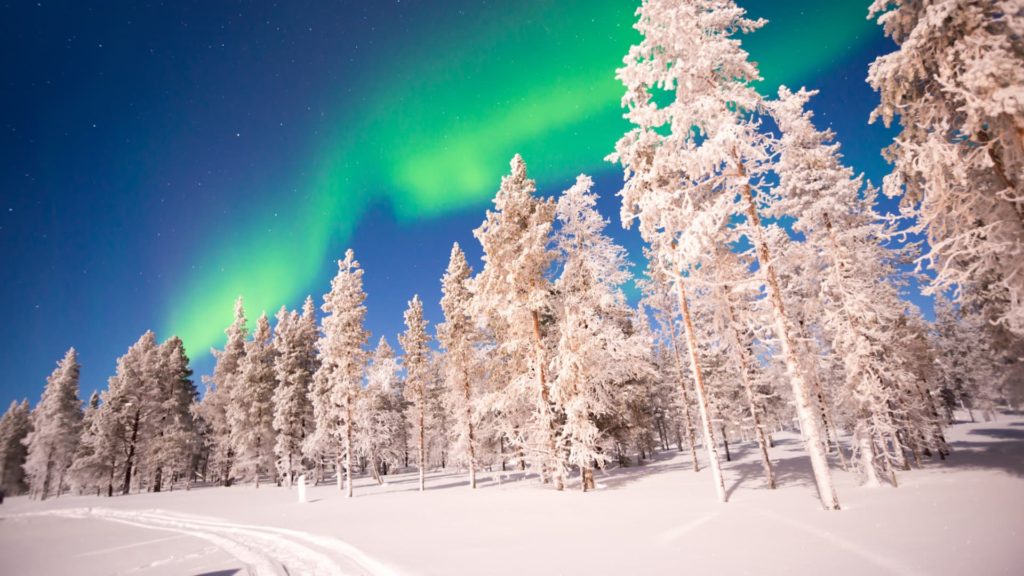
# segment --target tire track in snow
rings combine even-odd
[[[130,511],[101,508],[80,508],[23,514],[18,516],[55,516],[71,518],[96,518],[144,528],[164,530],[190,535],[209,541],[245,564],[251,576],[309,575],[344,576],[350,575],[369,576],[399,576],[395,570],[371,558],[357,548],[334,538],[310,534],[296,530],[241,524],[156,510]]]

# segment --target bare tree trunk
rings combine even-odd
[[[765,240],[749,183],[742,186],[742,193],[747,205],[747,214],[754,232],[759,264],[766,277],[770,301],[774,312],[776,328],[788,373],[790,377],[797,414],[802,424],[806,449],[809,454],[822,507],[827,510],[839,510],[840,506],[832,480],[824,447],[822,443],[819,422],[813,406],[800,364],[796,354],[785,313],[785,308],[775,268],[771,258],[770,251]],[[737,169],[741,177],[746,177],[742,162],[737,157]]]
[[[677,293],[681,312],[683,317],[686,336],[690,359],[690,365],[694,380],[698,406],[701,419],[705,447],[707,452],[717,495],[721,502],[726,503],[728,499],[725,487],[711,423],[703,376],[700,364],[698,346],[685,292],[685,288],[681,277],[677,277],[676,282]]]

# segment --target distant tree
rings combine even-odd
[[[430,360],[428,347],[429,337],[427,330],[427,322],[423,317],[422,303],[416,295],[409,303],[404,315],[406,330],[398,339],[403,350],[402,365],[405,372],[405,399],[411,403],[410,424],[416,434],[419,475],[419,491],[425,490],[425,473],[427,465],[426,424],[428,396],[427,389],[430,378]]]
[[[520,461],[530,460],[545,481],[552,479],[557,490],[563,489],[565,480],[562,473],[557,445],[557,409],[552,398],[549,371],[547,320],[551,313],[550,284],[545,275],[553,262],[554,254],[548,247],[554,212],[554,201],[535,197],[535,182],[527,177],[526,164],[517,154],[511,161],[511,173],[503,178],[494,200],[495,211],[488,210],[485,221],[473,232],[483,247],[484,267],[473,281],[473,317],[488,328],[497,346],[495,358],[506,364],[498,369],[507,372],[506,384],[489,396],[489,409],[501,416],[504,440],[521,455]]]
[[[273,396],[273,427],[276,434],[274,452],[278,474],[289,488],[303,468],[302,442],[312,431],[312,408],[310,393],[313,376],[318,366],[316,343],[318,334],[312,297],[306,297],[301,315],[294,311],[290,313],[283,307],[278,313],[273,342],[275,353],[274,369],[278,383]]]
[[[559,226],[555,239],[562,271],[554,285],[557,301],[558,342],[554,353],[552,386],[556,403],[564,415],[564,424],[559,431],[559,448],[565,452],[564,462],[580,469],[582,490],[594,489],[593,467],[604,465],[609,456],[600,448],[602,433],[595,419],[615,412],[618,407],[617,395],[624,384],[631,381],[637,383],[654,373],[650,358],[650,341],[640,337],[641,333],[633,323],[633,312],[627,304],[621,287],[632,278],[628,271],[625,249],[615,244],[603,231],[607,223],[596,210],[597,196],[591,190],[593,182],[588,176],[580,175],[573,186],[564,192],[557,202],[556,217]],[[632,404],[636,414],[647,399],[639,395]]]
[[[320,457],[333,451],[336,457],[339,490],[342,486],[341,474],[344,469],[346,496],[353,497],[352,472],[354,448],[354,429],[357,405],[365,366],[366,346],[369,336],[364,327],[366,311],[362,279],[363,273],[351,250],[347,250],[344,259],[338,261],[339,271],[332,281],[331,290],[324,295],[322,329],[322,335],[317,344],[321,362],[314,379],[312,398],[316,425],[315,433],[307,438],[307,453]],[[341,451],[334,448],[339,442],[343,445]]]
[[[406,424],[401,406],[402,400],[396,396],[400,384],[399,372],[400,368],[393,350],[382,336],[367,367],[366,384],[360,395],[356,412],[356,423],[354,435],[354,448],[357,455],[365,460],[370,469],[371,476],[380,484],[384,483],[382,475],[401,464],[404,458],[404,446],[401,441]]]
[[[231,437],[231,423],[228,416],[228,412],[231,402],[231,390],[240,372],[240,363],[245,354],[245,342],[247,334],[246,321],[242,298],[240,296],[235,303],[235,320],[225,331],[227,339],[224,350],[212,350],[216,362],[212,376],[204,379],[207,385],[207,391],[199,408],[200,415],[208,428],[209,460],[224,487],[231,484],[234,453]]]
[[[152,487],[153,491],[160,491],[166,480],[172,488],[176,478],[185,477],[190,481],[195,458],[199,450],[200,440],[191,409],[198,398],[196,387],[191,377],[192,373],[182,340],[175,335],[160,345],[156,353],[160,358],[160,373],[157,384],[159,396],[155,400],[159,403],[157,419],[154,423],[157,428],[147,460],[153,472]]]
[[[252,478],[258,489],[261,474],[274,471],[273,450],[275,436],[273,428],[273,409],[272,400],[278,383],[274,369],[276,351],[271,342],[271,331],[268,318],[264,312],[258,319],[252,339],[245,344],[245,356],[240,360],[238,376],[231,388],[228,416],[236,470],[244,478]]]
[[[448,267],[442,279],[442,293],[441,306],[446,322],[437,325],[437,340],[445,352],[445,377],[449,390],[448,398],[456,428],[455,458],[468,468],[470,487],[476,489],[477,459],[477,438],[474,432],[475,424],[473,379],[475,327],[471,313],[472,294],[470,290],[472,270],[457,242],[452,246]]]
[[[25,462],[27,451],[23,441],[31,430],[30,416],[31,412],[28,401],[24,400],[20,403],[13,401],[0,420],[0,489],[9,495],[15,495],[23,493],[27,488],[23,466]]]
[[[80,437],[82,414],[81,402],[78,397],[80,368],[75,349],[71,347],[48,378],[40,401],[31,414],[32,428],[23,441],[28,451],[23,468],[33,496],[45,500],[54,490],[58,496],[61,492],[66,473],[71,464]]]

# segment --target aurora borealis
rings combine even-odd
[[[235,297],[243,294],[250,317],[323,294],[344,248],[352,244],[367,273],[371,331],[394,340],[405,301],[418,291],[435,313],[438,284],[451,242],[458,239],[474,255],[471,235],[513,154],[519,151],[546,194],[567,186],[579,171],[596,174],[606,216],[617,222],[615,186],[622,176],[603,159],[625,127],[614,73],[633,38],[633,1],[402,2],[336,3],[314,7],[194,3],[117,5],[104,3],[20,4],[3,8],[3,59],[13,72],[8,91],[0,96],[6,124],[1,143],[11,160],[0,175],[12,205],[3,207],[4,298],[18,325],[3,336],[4,364],[14,368],[0,401],[37,393],[52,364],[70,344],[82,351],[84,393],[101,386],[119,354],[147,328],[182,337],[199,370],[206,368],[207,348],[221,343]],[[830,119],[855,167],[872,175],[883,169],[877,150],[885,143],[885,130],[865,124],[874,96],[863,82],[867,61],[888,48],[875,24],[866,19],[866,2],[757,1],[739,2],[751,14],[771,21],[742,42],[761,67],[766,93],[781,83],[822,88],[818,117]],[[48,333],[53,327],[67,328],[56,340]]]

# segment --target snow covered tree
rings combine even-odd
[[[457,242],[452,246],[448,267],[442,279],[442,293],[441,306],[446,322],[437,325],[437,341],[445,351],[446,381],[450,391],[449,400],[455,422],[457,437],[454,457],[468,468],[470,487],[476,489],[477,457],[477,440],[474,433],[475,424],[473,378],[475,328],[470,309],[472,298],[470,287],[472,270]]]
[[[926,234],[930,250],[921,260],[936,272],[930,291],[936,294],[953,287],[961,303],[987,308],[986,317],[1024,335],[1024,226],[1024,97],[1024,11],[1013,0],[941,1],[873,0],[868,17],[875,17],[899,49],[877,58],[869,68],[868,81],[880,96],[879,106],[872,112],[871,121],[881,119],[887,127],[898,117],[901,130],[884,154],[894,171],[884,179],[884,193],[902,197],[903,212],[913,219],[909,231]]]
[[[636,127],[619,140],[610,159],[622,163],[626,171],[622,213],[624,223],[639,219],[641,235],[654,247],[659,259],[675,276],[689,347],[699,405],[705,413],[704,384],[683,279],[702,268],[731,231],[730,225],[738,214],[746,217],[745,234],[755,248],[761,275],[773,310],[773,321],[787,369],[823,508],[839,508],[821,438],[817,411],[809,391],[783,300],[782,290],[759,212],[760,190],[771,167],[768,138],[761,132],[758,112],[764,103],[751,84],[761,77],[734,34],[759,29],[765,21],[749,19],[731,0],[646,0],[638,10],[637,28],[645,38],[631,48],[617,74],[627,89],[622,103],[629,108],[626,116]],[[727,499],[715,454],[709,453],[720,500]],[[657,92],[674,92],[674,98],[661,106]],[[702,417],[707,440],[712,439],[708,417]]]
[[[401,406],[402,399],[396,396],[399,386],[399,366],[393,350],[382,336],[373,354],[371,363],[367,368],[367,384],[360,396],[357,410],[354,443],[356,454],[367,462],[372,477],[379,483],[383,483],[382,475],[403,462],[404,447],[401,441],[406,424]]]
[[[245,340],[247,335],[246,322],[242,298],[240,296],[235,303],[235,320],[225,331],[227,338],[224,350],[212,350],[216,363],[212,376],[204,379],[207,385],[207,390],[199,409],[201,415],[209,430],[209,460],[223,485],[230,486],[234,456],[228,412],[231,401],[231,389],[237,379],[240,369],[240,363],[245,353]]]
[[[341,474],[344,469],[346,496],[352,497],[352,469],[354,448],[353,443],[356,403],[360,394],[366,354],[365,349],[369,336],[364,327],[366,311],[362,280],[363,272],[351,249],[346,251],[345,259],[338,261],[339,271],[332,281],[331,290],[326,294],[321,308],[325,313],[322,323],[322,335],[317,344],[321,362],[314,379],[312,397],[316,430],[307,440],[307,453],[319,458],[329,454],[335,454],[339,489],[341,488]],[[335,449],[338,442],[342,444],[342,450]]]
[[[597,197],[591,190],[593,183],[588,176],[580,175],[573,186],[564,192],[557,202],[556,217],[559,226],[555,240],[561,265],[561,273],[554,286],[557,295],[558,340],[553,360],[552,392],[556,403],[564,414],[564,423],[559,432],[559,449],[565,452],[565,462],[580,469],[582,490],[594,489],[593,466],[602,466],[609,458],[600,448],[602,432],[596,424],[596,419],[616,411],[616,390],[624,383],[654,374],[650,359],[650,341],[644,341],[632,320],[633,311],[627,306],[622,287],[630,278],[625,250],[611,241],[603,232],[607,223],[596,210]]]
[[[112,480],[115,467],[116,452],[114,448],[112,426],[108,425],[110,413],[101,403],[103,396],[95,391],[90,397],[84,412],[82,433],[78,447],[68,474],[72,487],[80,493],[85,493],[95,491],[98,496],[105,488],[108,496],[112,495]]]
[[[71,464],[80,437],[82,414],[81,402],[78,397],[80,368],[75,349],[71,347],[48,378],[40,401],[31,414],[32,429],[23,440],[27,453],[23,469],[32,494],[43,500],[55,489],[57,496],[61,493],[66,472]]]
[[[231,387],[229,408],[227,413],[236,468],[242,478],[252,478],[258,489],[261,474],[274,471],[273,450],[275,437],[273,427],[273,408],[272,401],[277,383],[274,367],[275,359],[275,350],[271,342],[271,331],[268,318],[264,312],[258,319],[252,339],[245,344],[245,353],[238,365],[238,376]]]
[[[427,330],[427,322],[423,316],[422,301],[415,295],[404,312],[405,332],[398,338],[403,351],[402,365],[405,371],[405,398],[411,403],[410,424],[416,433],[419,475],[419,491],[425,490],[425,474],[427,465],[426,420],[428,398],[427,389],[430,377],[430,360],[428,347],[429,337]]]
[[[643,304],[652,310],[654,318],[658,325],[658,338],[663,344],[660,368],[663,379],[670,379],[676,383],[676,401],[682,420],[681,442],[685,441],[690,453],[693,470],[697,473],[700,468],[697,456],[695,430],[692,419],[690,402],[685,373],[686,367],[679,342],[677,322],[678,312],[677,300],[672,293],[673,280],[668,277],[666,271],[659,265],[656,256],[647,248],[644,252],[648,257],[647,277],[637,282],[644,293]]]
[[[112,412],[110,416],[113,436],[111,440],[119,451],[118,460],[122,469],[122,494],[128,494],[132,488],[133,474],[138,479],[141,475],[135,475],[148,454],[147,445],[152,440],[155,430],[154,423],[160,420],[160,410],[159,362],[158,347],[154,332],[148,331],[118,360],[116,374],[109,380],[108,395],[103,404]]]
[[[156,353],[160,358],[160,373],[157,384],[159,397],[152,399],[159,403],[155,423],[156,429],[147,461],[153,472],[152,491],[160,491],[165,481],[169,478],[171,487],[177,478],[187,476],[190,482],[195,456],[199,449],[199,438],[191,409],[197,398],[197,390],[191,378],[192,373],[182,340],[175,335],[160,345]]]
[[[502,414],[505,437],[517,451],[524,451],[544,479],[552,478],[556,489],[564,489],[557,445],[557,412],[550,389],[546,334],[544,317],[551,313],[550,283],[545,276],[553,261],[554,254],[548,248],[555,203],[535,196],[535,182],[527,177],[525,161],[517,154],[511,161],[511,173],[504,177],[494,200],[495,211],[488,210],[485,221],[473,233],[483,247],[484,268],[473,280],[472,316],[488,326],[498,347],[497,354],[506,364],[509,380],[492,398],[491,406]]]
[[[843,164],[830,131],[817,131],[811,122],[812,114],[805,110],[806,103],[815,93],[804,90],[794,93],[784,87],[779,89],[779,100],[772,104],[772,111],[783,134],[777,144],[779,182],[774,216],[792,215],[798,218],[794,226],[818,252],[812,258],[820,262],[820,294],[824,315],[824,325],[831,337],[832,348],[845,364],[846,382],[843,393],[855,421],[854,437],[868,485],[877,485],[878,477],[874,470],[876,455],[875,447],[891,443],[897,453],[901,454],[897,425],[891,414],[910,408],[901,405],[902,391],[917,388],[913,374],[906,369],[907,343],[901,341],[895,329],[902,320],[903,309],[897,287],[891,283],[898,273],[895,260],[901,254],[880,244],[890,234],[887,224],[874,210],[875,193],[873,189],[863,190],[862,180]],[[921,400],[920,395],[912,395],[914,404]]]
[[[274,368],[278,384],[273,395],[273,426],[276,436],[274,451],[278,473],[288,487],[303,469],[302,443],[307,435],[312,432],[312,406],[310,400],[310,389],[318,364],[316,351],[317,331],[313,300],[307,296],[301,316],[296,312],[289,313],[284,307],[278,312],[273,341],[275,352]]]
[[[24,400],[20,403],[13,401],[0,420],[0,490],[9,495],[15,495],[23,493],[27,488],[23,466],[25,462],[27,451],[23,441],[31,430],[30,416],[31,412],[28,401]]]

